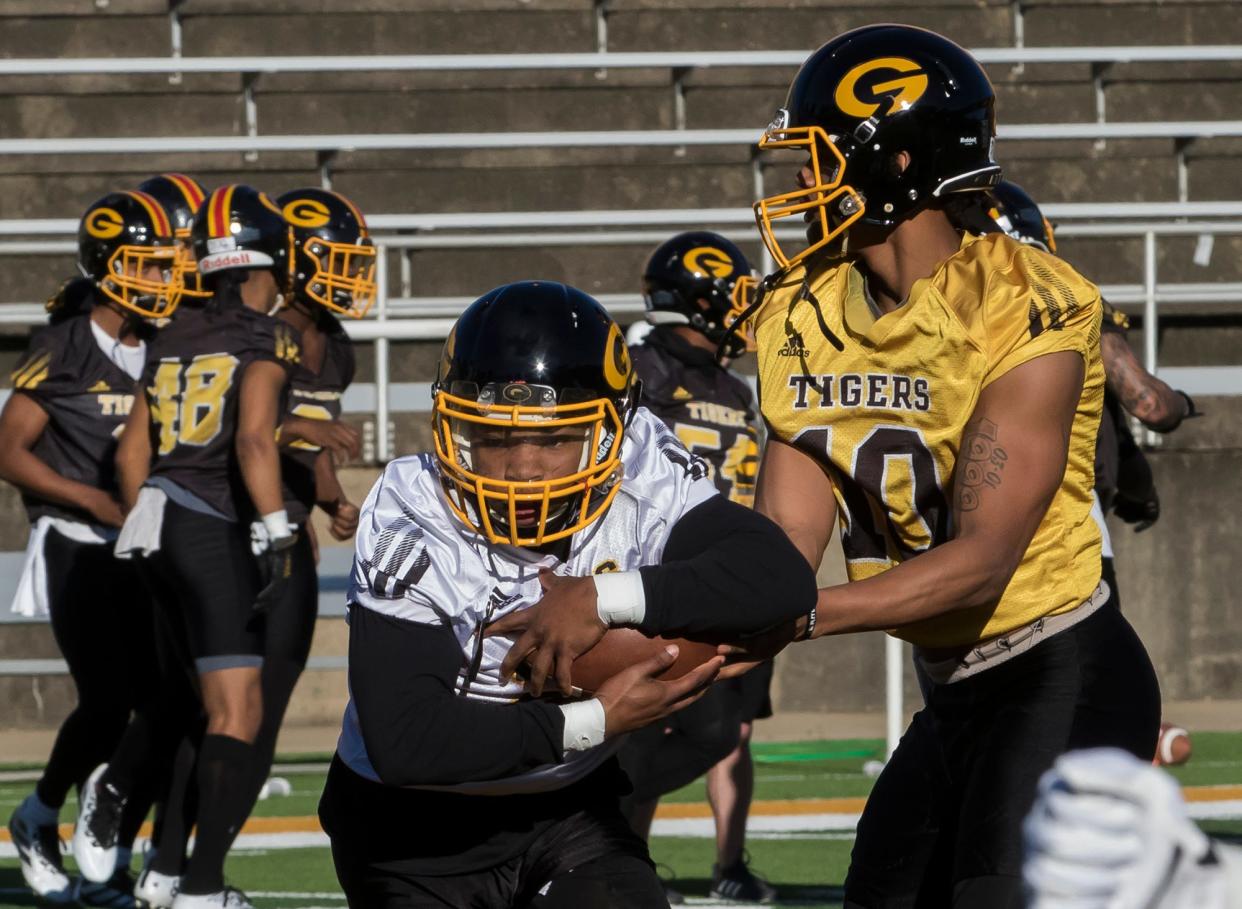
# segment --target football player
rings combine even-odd
[[[1198,415],[1193,399],[1183,391],[1175,390],[1145,369],[1126,340],[1129,318],[1102,299],[1101,352],[1106,381],[1103,410],[1096,443],[1094,488],[1095,500],[1091,514],[1101,533],[1102,577],[1111,589],[1110,603],[1120,609],[1121,605],[1110,534],[1104,516],[1108,510],[1134,526],[1137,533],[1147,529],[1159,518],[1160,507],[1150,465],[1130,431],[1123,413],[1129,413],[1150,430],[1162,433],[1172,432],[1186,419]],[[1014,238],[1055,254],[1056,246],[1053,228],[1029,194],[1011,181],[1003,181],[989,193],[992,203],[987,214],[999,227]],[[1155,760],[1158,764],[1175,762],[1167,734],[1183,734],[1179,727],[1161,723]]]
[[[700,231],[678,234],[657,247],[646,264],[642,279],[647,321],[653,326],[642,345],[632,348],[635,367],[642,384],[642,403],[669,427],[688,450],[704,459],[721,494],[740,504],[752,507],[758,455],[758,437],[753,393],[746,382],[728,370],[728,362],[745,352],[745,335],[730,334],[724,359],[717,360],[717,350],[733,318],[747,307],[754,284],[751,267],[739,247],[716,233]],[[753,720],[772,715],[769,691],[773,662],[768,661],[743,676],[716,684],[701,700],[666,720],[633,733],[619,757],[635,789],[627,801],[627,812],[639,835],[647,837],[659,796],[685,785],[707,772],[707,794],[716,823],[717,860],[713,869],[712,897],[750,902],[772,902],[776,890],[751,872],[744,859],[745,824],[754,787],[749,742]],[[669,890],[670,902],[681,896]]]
[[[292,235],[277,205],[248,185],[228,185],[211,192],[195,215],[191,235],[199,271],[213,295],[200,307],[187,308],[160,336],[153,348],[117,457],[122,497],[130,509],[116,546],[119,554],[137,555],[159,611],[175,633],[175,658],[194,685],[207,721],[199,743],[195,779],[198,801],[196,842],[173,904],[178,909],[250,906],[242,893],[223,885],[223,859],[257,796],[258,733],[262,718],[260,674],[265,652],[266,610],[281,597],[290,575],[290,552],[298,543],[283,505],[276,432],[284,389],[300,358],[297,331],[267,315],[287,288]],[[145,763],[122,757],[120,749],[110,764],[99,767],[84,789],[73,851],[86,877],[110,875],[115,856],[112,814],[130,793]],[[189,715],[164,718],[157,747],[131,723],[121,746],[128,753],[131,735],[148,740],[140,751],[149,764],[151,753],[169,760]]]
[[[434,389],[434,451],[390,462],[363,505],[350,591],[350,701],[319,811],[351,907],[653,907],[668,906],[645,847],[619,813],[619,795],[627,785],[614,757],[622,733],[660,719],[700,695],[720,667],[716,657],[671,682],[654,679],[677,659],[676,647],[663,648],[599,684],[591,698],[558,702],[541,697],[545,687],[573,695],[569,664],[552,668],[526,618],[590,611],[592,623],[575,645],[586,652],[613,626],[635,627],[648,635],[737,637],[809,610],[815,590],[809,567],[771,521],[718,495],[702,459],[689,453],[657,418],[638,406],[634,372],[621,330],[594,298],[561,284],[531,281],[497,287],[466,308],[446,342]],[[529,683],[512,677],[529,658]]]
[[[930,31],[883,24],[847,32],[817,50],[803,65],[759,147],[805,154],[794,188],[756,203],[760,234],[782,270],[766,280],[754,317],[763,415],[771,431],[761,467],[756,504],[788,532],[811,564],[818,565],[838,517],[850,582],[821,590],[816,611],[744,654],[753,659],[795,638],[885,629],[912,643],[927,697],[867,799],[845,884],[846,907],[1022,906],[1020,827],[1040,776],[1062,751],[1109,744],[1151,760],[1160,708],[1155,673],[1140,641],[1118,610],[1104,607],[1099,532],[1091,518],[1093,453],[1103,394],[1099,291],[1063,261],[1000,233],[981,235],[963,229],[957,212],[1001,179],[993,154],[995,92],[977,61],[954,43]],[[775,225],[790,217],[807,221],[807,246],[792,250],[776,236]]]
[[[113,905],[130,891],[128,850],[151,801],[137,798],[118,822],[122,853],[119,872],[103,882],[71,881],[62,864],[56,823],[69,788],[82,786],[97,763],[105,759],[119,740],[132,710],[143,707],[153,644],[151,608],[132,565],[114,558],[111,548],[123,519],[113,462],[118,438],[134,399],[133,387],[143,368],[153,320],[168,318],[177,306],[181,289],[170,218],[154,198],[138,191],[107,194],[88,208],[78,230],[78,265],[85,278],[69,282],[49,304],[52,324],[37,331],[12,376],[13,391],[0,415],[0,476],[19,488],[32,526],[26,559],[13,609],[28,616],[47,614],[77,690],[79,703],[61,725],[39,783],[11,815],[9,827],[27,887],[46,902]]]
[[[310,514],[317,504],[331,516],[330,532],[338,540],[349,540],[357,526],[358,508],[349,502],[337,480],[334,461],[357,457],[360,447],[359,431],[340,420],[342,395],[354,377],[355,365],[353,346],[335,314],[363,318],[375,298],[375,250],[361,212],[343,195],[311,187],[284,194],[275,201],[293,232],[292,282],[276,316],[298,330],[301,341],[301,354],[292,375],[279,434],[284,506],[298,539],[290,553],[291,575],[280,596],[267,611],[261,680],[263,711],[257,740],[255,788],[261,787],[271,765],[285,710],[308,657],[317,616],[319,590]],[[170,903],[185,865],[185,845],[193,823],[194,793],[185,791],[190,780],[181,776],[170,797],[173,805],[182,807],[172,823],[163,824],[156,853],[140,879],[141,894],[154,909]]]
[[[1069,906],[1099,909],[1236,909],[1242,905],[1242,848],[1208,838],[1187,815],[1186,806],[1175,779],[1120,750],[1098,748],[1062,755],[1040,780],[1036,802],[1024,825],[1025,854],[1023,867],[1028,909],[1057,909]]]

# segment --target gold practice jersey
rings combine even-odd
[[[868,578],[951,538],[954,471],[963,432],[983,388],[1008,371],[1036,357],[1065,349],[1079,352],[1087,362],[1084,385],[1073,424],[1065,477],[1000,602],[982,609],[957,611],[898,629],[893,633],[923,647],[954,647],[1000,635],[1044,616],[1070,611],[1089,597],[1100,578],[1100,535],[1090,516],[1094,447],[1105,379],[1099,353],[1101,306],[1098,290],[1063,261],[1000,235],[965,236],[960,249],[929,278],[916,282],[904,307],[876,319],[858,270],[837,261],[794,266],[780,275],[757,320],[761,412],[777,437],[802,449],[827,466],[833,480],[850,580]],[[972,443],[983,457],[986,484],[989,440],[982,435]]]

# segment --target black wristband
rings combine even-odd
[[[1194,401],[1186,392],[1179,389],[1175,392],[1180,395],[1184,400],[1187,406],[1187,411],[1182,419],[1188,419],[1194,417],[1201,416],[1201,414],[1196,408]]]
[[[813,607],[807,615],[807,623],[803,633],[798,639],[800,641],[812,639],[817,621],[817,607]]]

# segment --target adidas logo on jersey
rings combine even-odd
[[[683,387],[679,386],[674,391],[672,395],[673,400],[678,401],[683,401],[693,399],[693,394]]]
[[[93,385],[88,389],[88,393],[100,393],[109,392],[111,389],[108,383],[104,380],[100,380]]]
[[[801,337],[795,334],[787,339],[786,343],[778,350],[777,355],[781,357],[797,357],[804,358],[809,356],[810,352],[802,342]]]

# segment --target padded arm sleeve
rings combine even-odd
[[[395,786],[440,785],[502,778],[562,760],[564,715],[557,706],[539,701],[497,705],[459,696],[454,688],[463,653],[448,627],[415,623],[356,606],[351,608],[349,663],[349,682],[367,753],[382,783]]]
[[[703,502],[684,514],[671,530],[661,564],[641,568],[646,604],[645,615],[639,627],[645,634],[714,639],[728,639],[755,633],[810,612],[817,602],[816,575],[785,534],[771,519],[717,495]]]

